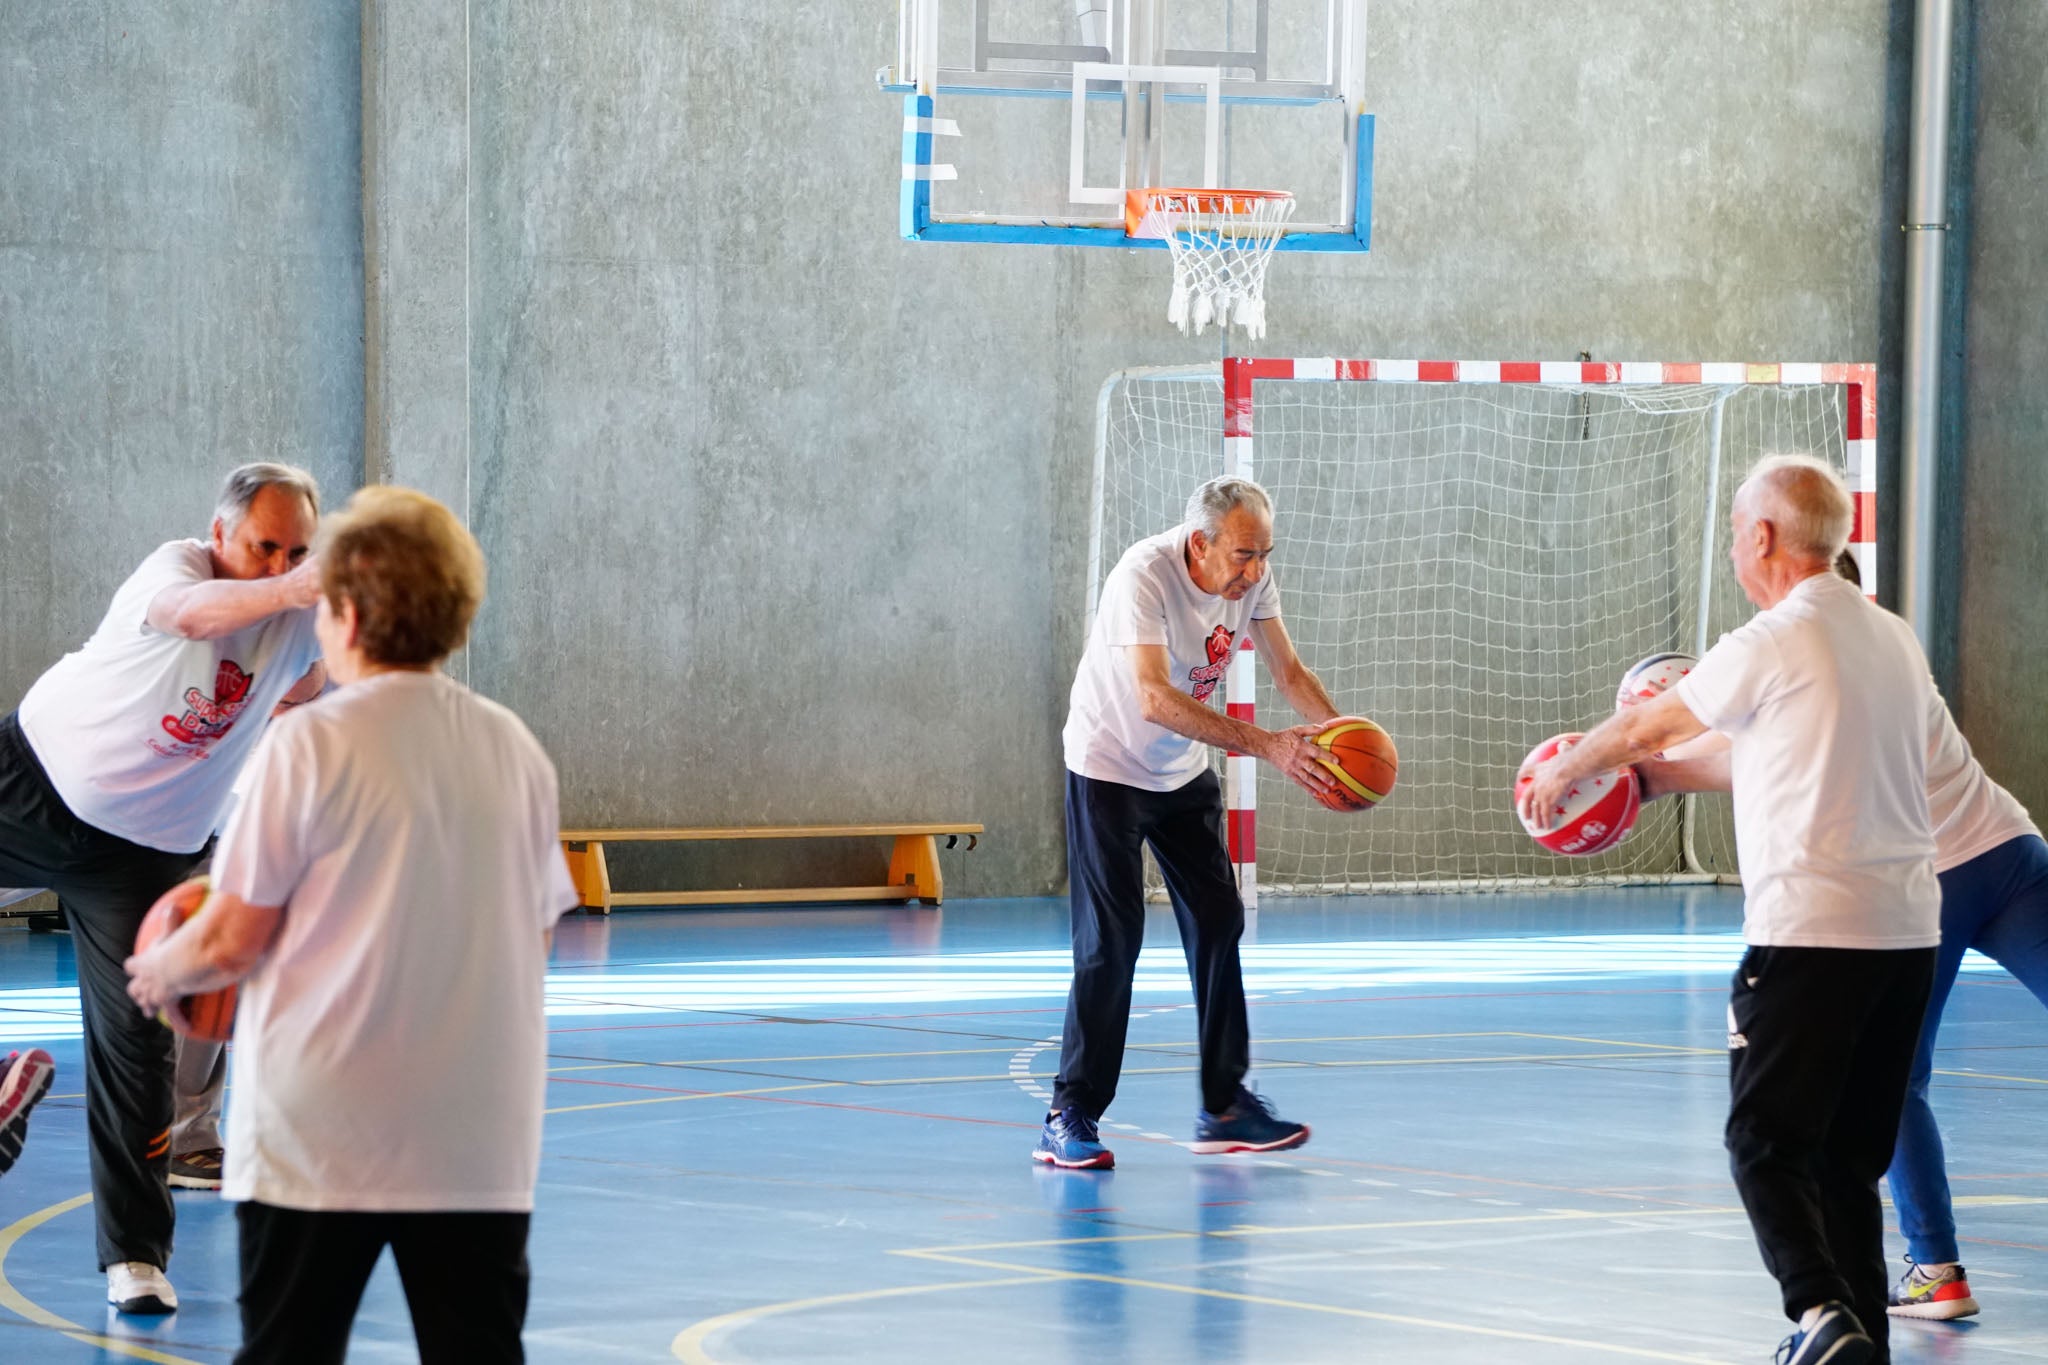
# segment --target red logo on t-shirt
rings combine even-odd
[[[1214,692],[1218,683],[1226,675],[1234,636],[1226,627],[1219,625],[1212,632],[1205,643],[1209,663],[1191,669],[1189,676],[1193,685],[1192,696],[1197,702],[1206,702]]]
[[[215,694],[210,698],[195,687],[187,690],[183,699],[188,709],[180,717],[164,716],[162,728],[180,743],[204,746],[213,743],[230,730],[245,705],[254,678],[232,660],[222,660],[217,671]]]

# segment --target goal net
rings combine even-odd
[[[1809,452],[1845,468],[1853,488],[1867,488],[1873,398],[1867,366],[1534,366],[1263,360],[1115,374],[1101,390],[1088,593],[1091,617],[1101,579],[1129,543],[1178,523],[1190,490],[1227,469],[1258,479],[1276,498],[1276,566],[1287,630],[1342,712],[1369,715],[1397,740],[1402,768],[1393,796],[1365,816],[1330,813],[1274,772],[1231,760],[1233,860],[1265,890],[1324,892],[1716,879],[1737,872],[1727,798],[1655,802],[1617,849],[1590,859],[1563,859],[1536,846],[1513,814],[1508,790],[1522,756],[1552,733],[1586,729],[1611,711],[1621,672],[1646,654],[1701,651],[1751,612],[1727,564],[1729,501],[1745,470],[1765,453]],[[1261,671],[1252,700],[1260,724],[1292,724],[1292,712]],[[1856,546],[1870,591],[1875,566],[1867,542]],[[1868,497],[1860,498],[1858,540],[1868,536]]]

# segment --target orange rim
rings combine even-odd
[[[1292,193],[1287,191],[1248,189],[1215,189],[1184,187],[1147,187],[1126,191],[1126,231],[1129,236],[1146,236],[1141,230],[1144,220],[1161,201],[1172,199],[1185,200],[1189,212],[1225,216],[1249,215],[1257,203],[1293,199]]]

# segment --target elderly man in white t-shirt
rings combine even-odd
[[[1988,775],[1944,705],[1928,756],[1928,798],[1936,848],[1935,866],[1941,890],[1941,946],[1908,1085],[1896,1148],[1887,1178],[1901,1231],[1907,1240],[1909,1269],[1890,1292],[1889,1315],[1942,1321],[1974,1315],[1980,1310],[1960,1258],[1941,1131],[1928,1097],[1934,1049],[1944,1008],[1966,952],[1974,948],[1998,962],[2042,1001],[2048,1004],[2048,844],[2022,804]],[[1663,756],[1636,764],[1646,801],[1693,792],[1732,791],[1726,738],[1711,733]],[[1844,554],[1834,566],[1849,582],[1861,584],[1853,559]]]
[[[1838,474],[1818,460],[1782,455],[1762,461],[1738,490],[1733,506],[1734,572],[1759,615],[1722,639],[1672,691],[1603,721],[1581,744],[1538,768],[1518,804],[1525,820],[1544,822],[1574,781],[1671,749],[1712,729],[1728,736],[1748,948],[1734,978],[1730,1008],[1731,1107],[1725,1136],[1736,1184],[1795,1331],[1780,1350],[1786,1365],[1845,1365],[1888,1360],[1879,1178],[1889,1165],[1940,936],[1934,838],[1927,800],[1927,755],[1943,707],[1910,629],[1831,571],[1851,529],[1852,501]]]
[[[278,722],[252,759],[246,791],[220,839],[210,899],[186,926],[128,962],[133,1000],[148,1009],[240,979],[224,1196],[240,1205],[242,1365],[342,1362],[361,1292],[385,1245],[393,1248],[424,1364],[518,1361],[529,1285],[525,1250],[539,1156],[545,1076],[544,977],[549,933],[576,898],[560,848],[556,773],[544,750],[514,714],[446,677],[438,665],[461,644],[484,590],[484,562],[474,540],[444,506],[414,491],[380,486],[361,491],[322,531],[318,629],[338,692]]]
[[[174,1214],[166,1183],[173,1112],[172,1034],[128,1005],[121,965],[152,902],[197,867],[226,809],[232,783],[278,704],[315,696],[324,682],[312,620],[319,570],[308,558],[319,511],[317,485],[304,470],[261,462],[233,470],[222,487],[208,540],[173,540],[154,551],[120,588],[94,636],[45,672],[0,725],[0,883],[54,890],[74,943],[83,1013],[87,1123],[99,1262],[108,1277],[107,1299],[123,1312],[162,1313],[175,1310],[177,1299],[163,1273],[171,1251]]]
[[[1073,685],[1064,739],[1067,774],[1066,810],[1074,964],[1059,1073],[1034,1160],[1064,1168],[1109,1168],[1115,1158],[1100,1141],[1098,1121],[1115,1095],[1126,1039],[1135,969],[1144,933],[1142,849],[1150,845],[1173,904],[1195,989],[1202,1100],[1192,1149],[1201,1153],[1283,1150],[1307,1141],[1308,1126],[1279,1118],[1242,1081],[1249,1068],[1249,1031],[1238,946],[1245,918],[1223,838],[1223,804],[1208,745],[1266,759],[1313,793],[1334,786],[1309,737],[1319,726],[1270,731],[1214,711],[1209,700],[1223,685],[1235,650],[1248,632],[1280,691],[1304,718],[1325,723],[1337,714],[1319,679],[1299,659],[1281,619],[1279,592],[1268,562],[1274,547],[1272,500],[1255,482],[1225,477],[1195,490],[1183,526],[1132,545],[1105,580],[1090,635]]]

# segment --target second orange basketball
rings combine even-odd
[[[159,1020],[178,1034],[206,1041],[227,1041],[232,1034],[239,987],[232,983],[213,992],[184,996],[176,1007],[159,1013]],[[204,907],[211,888],[208,877],[198,876],[179,884],[162,894],[142,921],[134,949],[139,954],[181,927]]]
[[[1330,755],[1322,761],[1339,782],[1336,793],[1322,803],[1334,810],[1363,811],[1385,799],[1395,784],[1399,759],[1393,740],[1381,727],[1364,718],[1342,717],[1327,723],[1313,741]]]

